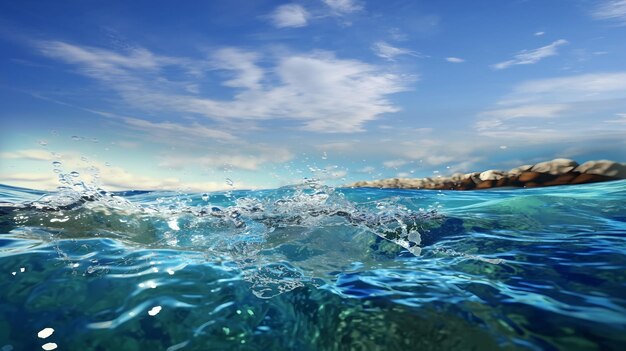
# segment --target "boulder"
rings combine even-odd
[[[524,183],[527,182],[531,182],[536,180],[542,176],[542,174],[537,172],[533,172],[527,171],[521,173],[518,178],[519,181]]]
[[[529,171],[530,171],[533,166],[534,165],[524,165],[511,169],[508,173],[511,175],[519,175],[524,172]]]
[[[465,175],[461,173],[455,173],[449,177],[450,180],[455,181],[463,181],[461,180],[465,179]]]
[[[597,161],[588,161],[577,167],[576,167],[575,171],[586,174],[593,174],[622,179],[626,179],[626,163],[620,163],[607,160],[599,160]]]
[[[476,189],[487,189],[493,187],[496,183],[496,181],[494,180],[486,180],[478,184],[477,183]]]
[[[615,178],[596,174],[583,173],[581,174],[580,174],[569,183],[572,184],[581,184],[588,183],[601,182],[606,181],[615,180]]]
[[[498,180],[504,177],[505,173],[501,171],[493,170],[488,170],[481,173],[480,172],[479,178],[481,181],[494,180]]]
[[[573,170],[578,167],[578,163],[572,160],[559,158],[549,161],[542,162],[535,165],[530,169],[533,172],[544,173],[548,173],[554,175],[559,175],[567,173]]]
[[[480,172],[474,172],[472,173],[468,173],[464,175],[465,180],[466,179],[470,179],[476,184],[482,183],[479,177],[480,176]]]

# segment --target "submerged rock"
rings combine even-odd
[[[389,188],[448,190],[460,190],[487,189],[497,187],[536,187],[599,182],[626,179],[626,163],[622,163],[606,160],[589,161],[580,165],[574,160],[560,158],[549,161],[541,162],[534,165],[525,165],[514,168],[509,171],[491,170],[464,174],[456,173],[449,177],[425,178],[421,179],[403,178],[394,178],[370,181],[363,181],[350,184],[351,187],[366,187]]]

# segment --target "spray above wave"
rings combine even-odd
[[[303,281],[310,281],[349,266],[354,262],[375,261],[381,256],[396,256],[404,251],[417,256],[421,251],[421,231],[438,223],[443,217],[433,208],[412,210],[395,199],[385,199],[358,203],[348,200],[342,192],[310,179],[297,186],[268,191],[197,194],[139,192],[111,193],[81,181],[76,173],[60,173],[61,186],[58,192],[43,195],[35,201],[21,204],[7,204],[3,206],[15,225],[13,233],[41,238],[42,228],[50,240],[107,237],[122,241],[131,246],[154,249],[172,249],[203,253],[207,260],[228,261],[242,272],[242,277],[251,282],[257,296],[270,297],[301,285]]]

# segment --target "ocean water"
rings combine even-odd
[[[109,192],[84,186],[69,186],[51,194],[0,185],[0,351],[13,350],[415,350],[622,350],[626,341],[626,181],[535,189],[507,189],[459,192],[329,188],[313,180],[300,185],[272,190],[192,194],[173,192]]]

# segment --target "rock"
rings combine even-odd
[[[466,179],[470,179],[476,184],[482,183],[479,177],[480,176],[480,172],[472,172],[474,173],[469,173],[464,176]]]
[[[511,184],[510,180],[512,180],[508,177],[503,177],[500,179],[496,181],[495,187],[499,187],[508,186]]]
[[[530,182],[535,180],[541,177],[541,173],[535,172],[526,171],[521,173],[518,178],[518,181],[525,183],[526,182]]]
[[[504,177],[505,173],[501,171],[493,170],[488,170],[481,173],[480,172],[479,178],[481,181],[492,180],[498,180]]]
[[[496,181],[494,180],[486,180],[478,184],[477,183],[476,189],[485,189],[493,187],[496,183]]]
[[[550,181],[548,181],[542,184],[542,185],[547,186],[559,185],[563,185],[571,183],[579,174],[578,172],[572,172],[564,174],[563,174]]]
[[[453,181],[463,181],[461,180],[465,179],[465,175],[461,173],[456,173],[451,176],[450,177],[449,179]]]
[[[620,163],[606,160],[592,161],[579,165],[574,161],[567,159],[556,159],[551,161],[543,162],[533,165],[526,165],[514,168],[508,172],[493,170],[463,174],[456,173],[448,177],[439,176],[432,178],[392,178],[370,181],[362,181],[356,182],[348,186],[357,187],[399,188],[403,189],[460,190],[483,189],[495,187],[535,187],[572,184],[579,184],[614,180],[619,179],[626,179],[626,163]]]
[[[580,184],[589,183],[600,182],[604,181],[615,180],[615,178],[601,175],[594,174],[582,173],[570,182],[570,184]]]
[[[533,166],[534,165],[523,165],[512,169],[508,172],[510,176],[511,175],[519,175],[524,172],[529,171],[530,171]]]
[[[576,168],[575,171],[586,174],[590,174],[601,175],[616,178],[622,179],[626,179],[626,164],[622,163],[615,162],[607,160],[599,160],[597,161],[589,161],[584,163]]]
[[[542,162],[535,165],[531,168],[531,171],[541,173],[547,173],[555,175],[565,174],[573,170],[578,167],[578,163],[572,160],[568,159],[554,159],[554,160]]]

